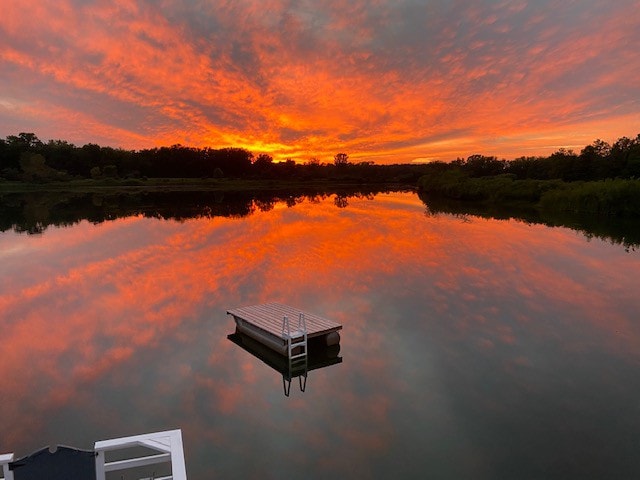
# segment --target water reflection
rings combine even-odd
[[[346,187],[320,188],[307,187],[291,191],[143,191],[87,193],[77,192],[52,192],[0,193],[0,231],[11,230],[32,234],[42,234],[49,226],[71,226],[85,219],[95,224],[135,216],[183,221],[190,219],[223,217],[238,218],[249,216],[256,212],[266,212],[282,204],[290,208],[304,202],[316,204],[330,198],[336,208],[347,208],[351,199],[370,199],[386,190],[375,187]],[[551,226],[563,226],[579,231],[589,239],[598,238],[622,245],[628,250],[633,250],[640,245],[640,224],[635,219],[588,215],[579,215],[569,212],[554,212],[542,211],[529,207],[484,206],[429,197],[421,192],[420,197],[425,204],[427,214],[436,215],[441,213],[458,215],[463,218],[468,215],[497,219],[514,219]]]
[[[514,206],[484,205],[447,199],[433,198],[422,192],[418,195],[426,206],[427,215],[452,214],[465,219],[467,215],[495,219],[513,219],[555,227],[560,226],[569,228],[581,232],[588,239],[597,238],[609,241],[612,243],[624,246],[626,250],[635,250],[640,244],[640,223],[634,217],[619,217],[604,215],[578,214],[571,212],[539,210],[531,206]]]
[[[336,208],[332,196],[289,206],[283,201],[245,217],[217,216],[163,220],[137,215],[97,224],[81,221],[68,228],[48,228],[42,235],[0,234],[0,326],[2,350],[0,357],[0,452],[29,453],[46,444],[67,444],[89,448],[94,440],[182,427],[189,478],[328,478],[632,478],[640,474],[637,452],[640,349],[639,301],[635,287],[640,266],[640,253],[562,228],[472,216],[424,215],[425,204],[412,193],[349,199],[348,208]],[[285,398],[273,368],[228,340],[227,306],[273,301],[298,305],[345,325],[342,348],[349,358],[338,366],[313,370],[305,393]]]
[[[227,336],[228,339],[276,371],[282,376],[283,390],[286,397],[290,396],[291,386],[292,381],[297,381],[301,392],[306,390],[309,372],[315,370],[328,367],[342,362],[342,357],[339,356],[340,349],[340,345],[326,346],[310,346],[309,355],[305,357],[304,361],[295,363],[258,342],[250,337],[239,332],[236,332]]]
[[[374,187],[344,187],[320,189],[311,187],[298,188],[291,191],[158,191],[154,190],[101,192],[97,193],[71,192],[50,192],[0,193],[0,231],[12,230],[33,234],[41,234],[50,226],[71,226],[85,219],[95,224],[133,216],[183,221],[189,219],[223,217],[236,218],[248,216],[257,211],[268,212],[280,203],[292,207],[304,201],[317,203],[330,197],[338,208],[348,207],[350,198],[371,198],[385,189]]]

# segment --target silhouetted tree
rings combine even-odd
[[[212,162],[215,166],[220,168],[224,171],[226,176],[232,176],[241,177],[247,175],[251,170],[253,154],[245,149],[239,148],[230,148],[232,147],[215,150],[210,151]]]
[[[42,146],[41,150],[47,161],[48,165],[57,170],[66,172],[72,176],[86,176],[88,170],[87,164],[83,162],[79,153],[79,149],[74,145],[63,140],[51,140]]]
[[[504,172],[506,162],[503,160],[499,160],[495,157],[484,156],[482,155],[476,154],[468,157],[463,167],[464,171],[468,172],[470,176],[475,177],[498,175]]]
[[[0,139],[0,176],[4,176],[4,170],[9,168],[9,166],[6,158],[7,154],[7,144],[5,140],[4,139]]]
[[[620,165],[620,175],[627,178],[631,177],[640,178],[640,133],[634,140],[627,137],[622,137],[612,145],[611,152],[611,161],[616,165]]]
[[[273,164],[273,157],[267,154],[263,153],[263,154],[258,155],[253,163],[253,168],[257,173],[262,174],[269,172],[272,168]]]
[[[580,153],[578,169],[581,173],[581,179],[590,180],[601,178],[607,178],[615,175],[609,163],[609,156],[611,151],[611,147],[607,142],[597,139],[590,145],[584,147]]]
[[[548,178],[554,178],[569,181],[580,180],[583,176],[579,169],[578,156],[570,149],[561,148],[550,155],[545,162],[548,166],[549,170],[549,174]]]
[[[11,172],[19,172],[20,168],[19,161],[22,153],[28,151],[34,153],[39,153],[38,148],[41,147],[42,143],[36,136],[35,134],[22,132],[17,135],[18,136],[12,135],[7,136],[3,150],[4,152],[1,167],[2,170],[8,169]]]
[[[291,158],[287,158],[284,162],[280,162],[278,165],[278,172],[281,177],[289,178],[295,175],[297,165],[295,161]]]
[[[25,150],[34,150],[40,148],[43,144],[34,133],[28,133],[22,132],[15,136],[11,135],[6,137],[8,144],[18,146]]]
[[[337,166],[344,166],[348,164],[348,155],[345,153],[339,153],[334,156],[334,164]]]

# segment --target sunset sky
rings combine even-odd
[[[562,147],[578,150],[598,138],[611,142],[640,132],[640,0],[480,0],[476,1],[436,0],[3,0],[0,15],[0,137],[32,131],[42,140],[65,139],[79,146],[88,143],[135,149],[177,144],[201,147],[237,146],[283,159],[332,161],[334,153],[347,152],[352,161],[368,160],[383,163],[444,160],[480,153],[508,159],[523,155],[548,154]]]

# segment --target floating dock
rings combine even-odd
[[[303,311],[293,307],[277,303],[264,304],[231,309],[226,312],[234,318],[237,331],[255,340],[286,357],[293,358],[307,355],[307,341],[325,346],[339,345],[340,337],[338,331],[342,329],[342,325],[314,314]]]

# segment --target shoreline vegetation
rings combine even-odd
[[[318,179],[225,179],[156,178],[147,179],[85,179],[62,182],[47,182],[41,183],[0,181],[0,198],[3,193],[60,192],[97,193],[107,193],[111,194],[124,193],[157,192],[278,192],[287,191],[293,193],[312,191],[330,191],[343,188],[348,189],[374,187],[382,187],[387,191],[416,190],[415,182],[398,181],[396,178],[389,181],[364,182],[357,179],[326,180]]]
[[[640,217],[640,134],[635,139],[621,138],[612,145],[598,139],[577,154],[570,150],[561,149],[548,157],[521,157],[511,161],[499,160],[495,157],[475,155],[449,163],[435,162],[427,165],[428,171],[418,182],[418,189],[426,198],[456,200],[475,204],[511,206],[526,205],[540,210],[609,216]]]
[[[367,161],[352,163],[346,153],[337,153],[331,163],[322,163],[318,158],[311,158],[302,163],[289,159],[283,162],[276,162],[267,154],[255,155],[244,148],[195,148],[178,145],[133,151],[89,144],[79,147],[62,140],[52,140],[44,144],[34,133],[22,133],[0,139],[0,191],[67,190],[125,189],[222,190],[279,189],[283,187],[298,188],[309,186],[358,185],[398,185],[415,187],[418,179],[427,172],[424,164],[377,165]]]
[[[346,154],[336,154],[333,163],[326,164],[313,159],[301,164],[290,160],[276,164],[267,154],[256,156],[243,149],[194,149],[178,145],[134,152],[91,145],[77,147],[62,141],[41,142],[32,134],[22,133],[0,141],[0,232],[12,229],[19,233],[40,234],[50,226],[68,226],[83,221],[99,223],[129,216],[138,216],[183,221],[191,218],[242,217],[274,208],[280,202],[291,208],[301,202],[328,199],[338,208],[347,208],[352,198],[372,198],[378,193],[417,189],[429,215],[443,213],[455,215],[514,220],[572,228],[589,238],[598,237],[634,250],[640,245],[640,223],[640,134],[635,139],[621,138],[612,145],[598,140],[578,153],[562,149],[548,157],[523,157],[510,161],[478,155],[452,161],[423,164],[377,165],[370,162],[351,163]]]
[[[256,155],[243,148],[195,148],[179,145],[133,151],[89,144],[79,147],[62,140],[43,142],[33,133],[21,133],[0,139],[0,193],[23,192],[119,192],[124,193],[186,191],[255,192],[265,191],[277,192],[287,190],[291,193],[330,191],[337,188],[382,188],[388,191],[415,188],[424,196],[434,199],[448,199],[486,205],[527,205],[536,209],[614,216],[640,217],[640,133],[634,140],[623,136],[613,144],[598,140],[583,148],[579,154],[563,148],[547,157],[522,157],[509,161],[490,156],[476,155],[446,163],[378,165],[371,162],[350,163],[347,153],[337,153],[331,163],[323,163],[314,157],[300,164],[291,159],[277,163],[267,154]]]
[[[518,206],[523,205],[546,211],[560,211],[587,214],[639,217],[640,213],[640,180],[630,179],[607,179],[596,181],[585,181],[567,182],[560,180],[520,180],[509,174],[477,178],[468,177],[459,171],[452,171],[442,175],[428,175],[420,179],[418,189],[426,198],[447,199],[486,205]]]

